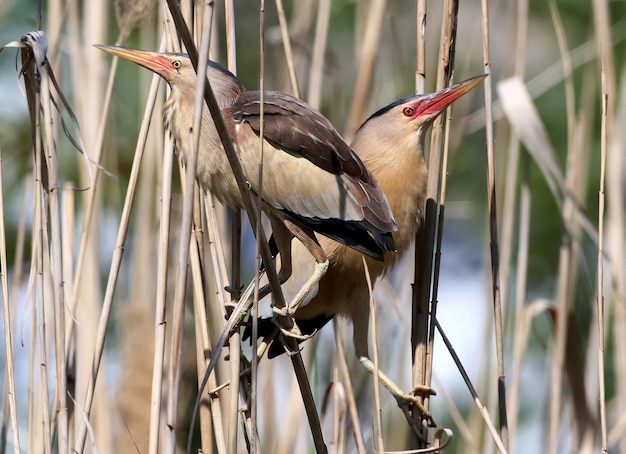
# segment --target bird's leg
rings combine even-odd
[[[286,329],[278,322],[277,317],[284,316],[293,316],[299,308],[315,288],[328,269],[329,263],[328,258],[317,240],[313,231],[309,229],[298,226],[289,220],[284,220],[284,224],[292,235],[299,239],[316,260],[315,268],[313,273],[289,303],[288,307],[282,308],[273,307],[274,319],[282,334],[302,341],[310,336],[302,336],[299,329]],[[281,272],[284,263],[288,270],[291,270],[291,248],[289,245],[289,252],[288,257],[284,257],[281,251]],[[280,248],[279,237],[275,237]],[[295,328],[298,326],[294,324]]]
[[[326,254],[315,237],[315,233],[310,229],[301,227],[286,219],[283,224],[288,228],[292,235],[299,239],[311,254],[315,260],[315,267],[313,273],[291,300],[288,307],[283,309],[275,308],[274,311],[276,314],[293,316],[315,288],[328,269],[328,258]],[[291,241],[289,247],[289,257],[284,257],[281,251],[281,272],[284,263],[291,272]]]
[[[274,255],[280,254],[281,263],[280,268],[277,274],[281,285],[287,281],[292,274],[291,253],[291,241],[293,236],[287,228],[283,225],[281,220],[272,216],[268,215],[272,228],[272,236],[270,240],[270,248],[275,250],[272,251]],[[259,300],[271,293],[271,286],[268,283],[259,289]],[[250,285],[254,285],[253,281]],[[273,240],[274,245],[271,244]]]
[[[302,304],[306,300],[322,278],[327,272],[329,265],[329,261],[327,260],[323,262],[316,262],[313,274],[309,278],[307,281],[291,301],[288,308],[288,312],[290,316],[294,315]]]

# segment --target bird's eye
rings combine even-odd
[[[412,107],[404,107],[402,112],[405,116],[410,117],[412,116],[414,112],[414,108]]]
[[[171,64],[173,68],[177,69],[181,67],[181,61],[179,60],[173,60]]]

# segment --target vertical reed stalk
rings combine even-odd
[[[497,362],[499,419],[500,429],[500,435],[507,450],[509,445],[508,440],[508,430],[505,383],[502,310],[500,294],[499,252],[497,226],[497,210],[495,180],[494,147],[492,101],[491,94],[491,77],[486,77],[485,82],[485,118],[487,153],[487,186],[488,196],[490,241],[492,290]],[[489,14],[487,0],[481,0],[482,18],[483,58],[484,72],[491,76],[491,64]]]
[[[7,378],[5,398],[8,403],[8,407],[11,421],[12,437],[15,454],[19,453],[21,449],[19,433],[15,386],[15,370],[13,360],[13,349],[12,328],[14,325],[10,310],[11,306],[9,296],[7,271],[8,267],[6,248],[5,217],[3,185],[4,181],[2,171],[2,167],[1,148],[0,150],[0,276],[2,288],[4,329],[5,343],[6,373]]]

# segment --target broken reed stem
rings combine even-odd
[[[508,451],[508,429],[506,405],[505,377],[504,366],[502,309],[501,305],[500,292],[499,253],[497,228],[497,212],[495,178],[493,119],[491,104],[491,77],[487,77],[484,82],[486,143],[487,147],[487,165],[489,222],[493,303],[496,346],[498,384],[498,394],[500,433],[505,446]],[[487,0],[481,0],[482,20],[483,58],[485,74],[491,75],[488,7]]]

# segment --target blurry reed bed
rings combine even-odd
[[[463,2],[314,0],[251,2],[222,1],[201,3],[181,1],[180,8],[199,50],[208,45],[210,58],[227,66],[250,89],[262,87],[298,95],[325,114],[348,141],[360,123],[378,108],[414,92],[427,92],[487,71],[485,90],[460,101],[436,123],[424,148],[429,158],[428,216],[411,253],[373,289],[372,348],[376,365],[407,391],[417,384],[431,384],[439,393],[426,402],[444,432],[424,429],[422,434],[443,452],[595,452],[601,448],[626,453],[626,359],[619,348],[626,343],[624,187],[623,126],[626,121],[626,85],[617,55],[624,45],[623,8],[593,0],[584,29],[574,34],[558,4],[552,4],[540,15],[524,0],[493,6],[484,0]],[[394,400],[359,366],[347,340],[352,329],[339,319],[303,344],[302,354],[315,403],[302,397],[288,358],[264,359],[249,372],[250,347],[236,335],[231,338],[199,401],[191,447],[187,445],[197,390],[237,289],[251,280],[259,264],[247,216],[229,212],[194,188],[176,158],[159,115],[168,89],[156,75],[98,52],[91,44],[111,43],[149,50],[180,50],[181,27],[174,22],[167,3],[95,0],[85,4],[48,2],[37,27],[47,36],[46,62],[35,77],[35,62],[26,61],[23,77],[31,136],[20,140],[8,133],[11,120],[2,118],[0,182],[0,257],[4,341],[1,452],[64,452],[307,452],[315,446],[304,407],[318,415],[322,440],[331,452],[387,452],[426,447],[411,431]],[[482,283],[477,295],[453,287],[470,282],[445,270],[453,260],[465,261],[459,242],[475,241],[468,254],[480,257],[461,271]],[[471,318],[460,320],[448,308],[471,304]],[[11,21],[11,11],[0,10],[0,23]],[[12,49],[3,49],[0,60],[12,60]],[[18,69],[30,53],[21,49]]]

